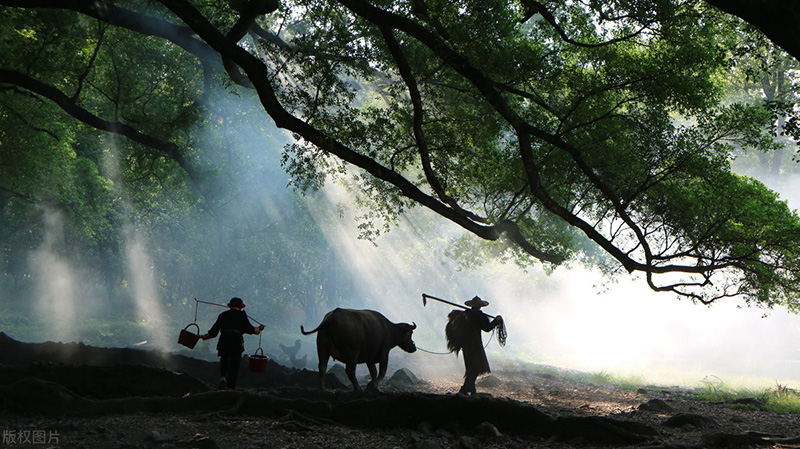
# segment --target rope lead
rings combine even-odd
[[[498,326],[498,341],[501,346],[505,346],[506,337],[507,337],[505,328],[502,322]],[[420,347],[416,346],[418,350],[431,354],[436,355],[447,355],[452,353],[452,351],[446,352],[436,352],[427,350]],[[487,348],[495,334],[495,330],[492,330],[492,332],[483,347]]]
[[[506,329],[504,323],[504,321],[500,321],[499,325],[497,326],[498,336],[498,341],[501,347],[504,347],[506,343],[507,338],[507,334]]]

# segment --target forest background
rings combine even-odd
[[[420,304],[422,292],[462,302],[478,294],[509,321],[509,347],[491,349],[493,359],[645,375],[689,382],[720,374],[800,381],[793,368],[800,358],[800,326],[795,315],[797,285],[773,296],[722,297],[708,306],[692,296],[651,292],[640,273],[628,274],[592,240],[543,218],[519,224],[554,241],[548,250],[567,261],[552,264],[521,250],[516,239],[482,240],[464,227],[401,200],[396,191],[364,180],[364,173],[304,149],[293,134],[277,127],[254,90],[237,84],[232,72],[213,73],[176,44],[118,26],[111,20],[54,7],[28,8],[0,1],[0,42],[7,57],[0,76],[0,329],[22,341],[79,341],[90,345],[152,347],[178,351],[177,332],[195,319],[207,329],[220,309],[195,303],[196,299],[224,304],[232,295],[244,298],[249,314],[268,325],[264,345],[279,358],[278,343],[293,344],[300,325],[313,326],[333,307],[379,309],[394,321],[417,322],[416,340],[421,347],[442,351],[445,306]],[[751,27],[698,2],[661,2],[650,9],[619,1],[617,8],[630,7],[653,33],[647,40],[668,32],[663,14],[700,18],[707,22],[677,27],[698,44],[679,46],[679,35],[671,36],[662,71],[674,71],[670,94],[660,98],[651,91],[634,92],[665,111],[670,127],[693,126],[712,116],[718,120],[701,131],[719,130],[718,147],[704,149],[714,163],[731,169],[760,195],[773,196],[790,241],[796,239],[797,215],[779,210],[797,208],[796,188],[800,169],[795,139],[798,62]],[[297,71],[287,76],[286,101],[305,105],[316,89],[322,102],[309,122],[325,122],[327,132],[345,142],[382,139],[379,116],[370,128],[360,114],[375,114],[377,101],[387,110],[402,110],[405,99],[387,79],[363,75],[383,61],[370,53],[338,62],[334,83],[302,58],[334,59],[321,47],[302,47],[317,38],[308,23],[316,23],[333,48],[346,38],[348,27],[323,27],[341,12],[322,1],[305,7],[282,4],[277,13],[258,17],[260,29],[274,33],[248,35],[243,46],[254,53],[290,42]],[[462,204],[480,204],[478,191],[493,196],[507,176],[505,153],[489,152],[476,159],[444,155],[461,163],[463,172],[448,172],[452,196],[464,195]],[[526,11],[517,4],[503,4],[518,28],[530,33],[546,27],[551,45],[575,46],[562,63],[586,58],[590,49],[551,36],[563,32],[541,12],[523,21]],[[547,3],[558,19],[573,17],[567,31],[612,41],[630,27],[605,28],[565,7],[571,2]],[[477,122],[482,112],[449,113],[454,122],[468,121],[473,155],[508,131],[499,124]],[[584,69],[605,63],[628,64],[614,76],[641,75],[642,66],[665,57],[652,47],[652,55],[625,51],[576,64]],[[244,14],[228,2],[207,2],[196,7],[231,32]],[[129,10],[173,21],[156,2],[119,2]],[[547,80],[566,92],[593,81],[573,72]],[[425,162],[405,168],[438,190]],[[430,368],[433,359],[416,354],[401,360]],[[214,358],[211,345],[203,343],[191,354]],[[476,29],[474,23],[452,23],[449,31]],[[313,369],[313,338],[302,339]],[[409,135],[414,116],[409,105],[403,129]],[[479,20],[469,1],[459,14]],[[360,125],[340,123],[346,115],[359,115]],[[649,111],[641,114],[655,125],[664,118]],[[576,116],[583,96],[565,108]],[[586,12],[604,12],[593,2],[586,2]],[[451,355],[444,368],[458,373]],[[763,207],[740,200],[741,208]],[[694,66],[675,67],[690,58]],[[714,49],[700,50],[712,40]]]

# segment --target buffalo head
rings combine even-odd
[[[410,325],[406,323],[401,323],[402,329],[400,340],[398,346],[403,350],[409,353],[413,353],[417,349],[413,340],[412,337],[413,330],[415,330],[417,326],[414,322]]]

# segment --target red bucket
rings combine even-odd
[[[249,356],[249,367],[252,372],[263,372],[266,370],[269,358],[263,355],[263,350],[259,347],[254,354]],[[262,354],[258,355],[259,350]]]
[[[191,323],[182,330],[180,332],[178,340],[178,343],[191,349],[193,349],[196,344],[200,338],[200,331],[199,326],[195,323]],[[196,334],[188,331],[189,326],[194,326],[198,329]]]

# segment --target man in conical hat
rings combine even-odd
[[[449,350],[457,352],[462,351],[465,367],[464,383],[458,393],[476,395],[475,381],[479,375],[491,372],[482,341],[481,331],[489,332],[502,323],[503,318],[499,315],[492,320],[479,309],[490,304],[476,296],[464,304],[471,308],[467,310],[454,310],[449,313],[448,320],[445,330]]]

